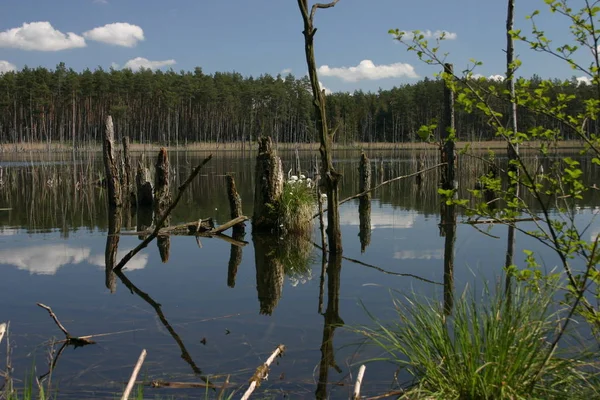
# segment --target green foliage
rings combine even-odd
[[[548,285],[534,291],[518,284],[509,296],[498,286],[494,295],[486,288],[481,297],[468,290],[455,302],[453,314],[446,317],[443,305],[415,297],[394,300],[398,320],[388,324],[375,320],[376,328],[363,328],[362,333],[367,336],[369,342],[383,350],[383,355],[375,360],[395,363],[414,377],[417,384],[406,392],[405,398],[481,400],[488,399],[548,399],[595,398],[599,396],[598,362],[596,358],[585,359],[582,351],[575,352],[581,358],[572,358],[572,349],[552,353],[549,359],[545,359],[551,346],[547,339],[554,335],[559,314],[553,311],[553,293]]]
[[[594,164],[600,164],[600,137],[596,134],[600,112],[600,61],[599,57],[600,29],[596,28],[599,9],[596,2],[577,3],[567,0],[545,0],[550,12],[561,15],[570,25],[571,38],[564,43],[556,45],[536,22],[540,11],[534,11],[528,18],[532,24],[530,36],[520,30],[509,31],[513,39],[529,44],[532,50],[549,54],[566,63],[579,73],[584,75],[584,80],[565,82],[535,77],[529,80],[513,77],[522,63],[517,59],[507,66],[508,83],[486,84],[486,79],[475,79],[475,70],[483,64],[475,59],[462,74],[439,74],[440,78],[454,92],[456,106],[465,113],[484,116],[487,124],[499,139],[505,141],[512,158],[504,169],[500,168],[497,174],[487,174],[481,177],[470,199],[456,199],[454,191],[440,191],[444,202],[462,207],[471,219],[487,219],[514,227],[517,231],[535,238],[554,251],[560,260],[564,275],[563,283],[567,304],[587,320],[596,334],[600,334],[600,309],[590,301],[600,292],[597,280],[600,257],[596,242],[582,239],[587,226],[576,222],[575,209],[590,185],[584,182],[580,163],[572,158],[551,157],[562,139],[576,138],[584,144],[582,155],[589,154]],[[425,63],[437,65],[442,69],[448,55],[440,56],[440,47],[444,37],[439,37],[433,47],[418,30],[410,34],[393,29],[390,33]],[[510,275],[533,286],[553,277],[546,275],[535,265],[535,254],[527,254],[524,267],[509,266]],[[512,117],[511,107],[514,103],[518,106],[518,129],[507,128]],[[523,145],[538,151],[534,159],[518,153],[518,148]],[[529,219],[534,225],[534,229],[525,229],[517,222],[519,218]],[[582,63],[583,55],[582,50],[586,51],[590,62],[587,66]],[[523,198],[534,198],[535,204],[527,204]],[[579,93],[586,93],[585,99],[579,99]],[[563,335],[559,329],[557,340]],[[514,83],[514,94],[510,89]]]

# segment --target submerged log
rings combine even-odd
[[[121,196],[121,187],[119,177],[119,171],[116,159],[114,145],[114,129],[112,117],[108,115],[105,121],[105,127],[103,143],[103,160],[104,162],[106,179],[105,179],[108,195],[108,205],[114,207],[119,207],[122,205]]]
[[[281,159],[276,155],[272,145],[272,141],[270,137],[264,137],[259,140],[259,150],[255,170],[255,180],[254,209],[252,221],[253,229],[257,232],[269,232],[278,228],[278,220],[277,209],[279,200],[283,190],[283,175]]]

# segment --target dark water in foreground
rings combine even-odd
[[[27,157],[2,161],[0,208],[13,208],[0,211],[0,322],[10,321],[14,377],[25,380],[34,365],[38,376],[47,372],[48,339],[64,337],[45,311],[36,306],[37,301],[51,306],[72,335],[109,334],[97,337],[97,344],[63,351],[51,378],[59,390],[58,398],[114,398],[122,389],[142,348],[149,352],[140,379],[198,383],[200,374],[221,383],[228,374],[236,385],[244,385],[256,369],[281,342],[288,347],[284,357],[272,369],[270,377],[259,389],[259,398],[314,398],[320,380],[329,384],[319,386],[332,398],[347,398],[362,360],[379,355],[376,350],[357,346],[362,339],[348,328],[371,322],[363,307],[382,319],[393,318],[391,291],[443,299],[443,258],[444,238],[439,236],[439,205],[436,192],[438,175],[431,173],[419,189],[412,178],[391,184],[373,194],[370,221],[370,241],[361,243],[359,235],[358,199],[344,204],[341,209],[344,256],[378,268],[343,259],[341,267],[325,276],[322,294],[320,252],[310,244],[276,238],[254,240],[247,223],[246,245],[238,249],[220,239],[201,239],[201,247],[193,237],[171,237],[169,260],[163,264],[155,242],[135,257],[117,279],[114,293],[106,287],[104,270],[108,220],[103,189],[91,183],[99,178],[103,167],[96,153],[48,162]],[[254,154],[220,153],[207,165],[173,214],[173,224],[211,217],[219,224],[229,220],[224,173],[233,173],[248,216],[252,214]],[[493,227],[490,232],[501,239],[483,235],[470,226],[458,224],[455,254],[454,291],[459,294],[467,285],[481,287],[484,281],[497,282],[504,260],[506,227]],[[385,153],[382,172],[377,152],[371,155],[375,182],[414,172],[417,164],[411,153]],[[382,394],[394,385],[395,367],[382,363],[368,364],[362,391],[364,395]],[[341,199],[358,192],[358,153],[336,154],[336,167],[344,174]],[[588,238],[594,238],[600,230],[595,217],[600,200],[595,192],[587,194],[576,217],[580,222],[591,222]],[[178,182],[207,154],[171,153],[171,163]],[[540,251],[541,260],[548,269],[555,266],[553,255],[533,240],[517,236],[517,262],[522,263],[524,248]],[[145,389],[146,396],[203,397],[204,389]],[[483,167],[474,161],[463,161],[461,187],[471,187]],[[139,243],[137,236],[121,236],[119,243],[119,258]],[[333,359],[325,370],[321,348],[323,340],[332,338]],[[331,330],[325,310],[334,308],[346,326]],[[583,169],[589,182],[598,182],[598,172],[582,160]],[[312,176],[314,154],[302,154],[303,167]],[[136,216],[124,216],[123,229],[135,229]],[[292,154],[282,154],[286,171],[292,164]],[[268,273],[267,265],[277,265],[278,273]],[[0,346],[0,360],[5,360],[5,345]]]

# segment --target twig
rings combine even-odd
[[[255,389],[268,374],[270,366],[277,356],[284,352],[285,348],[284,344],[280,344],[271,355],[264,364],[260,365],[257,369],[255,373],[250,380],[250,385],[249,387],[240,400],[247,400]]]
[[[135,383],[137,376],[146,357],[147,353],[144,348],[141,353],[135,366],[129,381],[121,398],[121,400],[128,400],[131,391]]]
[[[360,391],[363,377],[365,372],[366,367],[364,364],[360,366],[357,377],[356,382],[354,387],[353,400],[358,400],[360,397]]]
[[[412,177],[437,168],[445,165],[448,163],[440,163],[435,165],[413,173],[408,175],[399,176],[395,178],[383,182],[370,189],[360,193],[354,195],[340,201],[337,205],[341,205],[349,201],[363,196],[369,193],[378,189],[383,186],[396,181]],[[313,219],[319,216],[319,213],[313,215]],[[324,209],[323,212],[328,210]]]
[[[212,154],[204,159],[202,163],[198,165],[182,185],[178,188],[178,192],[177,196],[169,206],[157,224],[153,232],[147,237],[135,248],[125,255],[123,258],[113,269],[118,271],[122,269],[135,255],[149,244],[153,239],[157,237],[160,230],[163,225],[172,211],[177,205],[185,191],[191,182],[199,173],[203,166],[211,160]]]
[[[65,334],[66,338],[65,342],[68,344],[72,344],[76,346],[84,346],[90,344],[94,344],[95,342],[88,339],[84,337],[73,337],[60,322],[55,314],[50,307],[41,303],[37,303],[38,306],[47,310],[49,314],[61,331]]]
[[[41,303],[37,303],[38,306],[47,310],[51,317],[59,328],[61,329],[67,338],[67,339],[71,337],[71,336],[64,326],[62,325],[55,314],[50,307],[45,305]]]

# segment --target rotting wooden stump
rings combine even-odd
[[[105,180],[108,193],[108,204],[112,207],[119,207],[122,205],[121,192],[121,186],[119,176],[119,171],[115,154],[114,143],[114,127],[112,117],[108,115],[105,121],[105,125],[103,143],[103,158],[106,176]]]
[[[283,175],[281,159],[276,155],[272,145],[272,141],[270,137],[262,137],[259,141],[259,148],[255,170],[255,180],[254,209],[252,221],[253,230],[259,232],[270,232],[278,228],[278,222],[277,207],[283,191]]]

